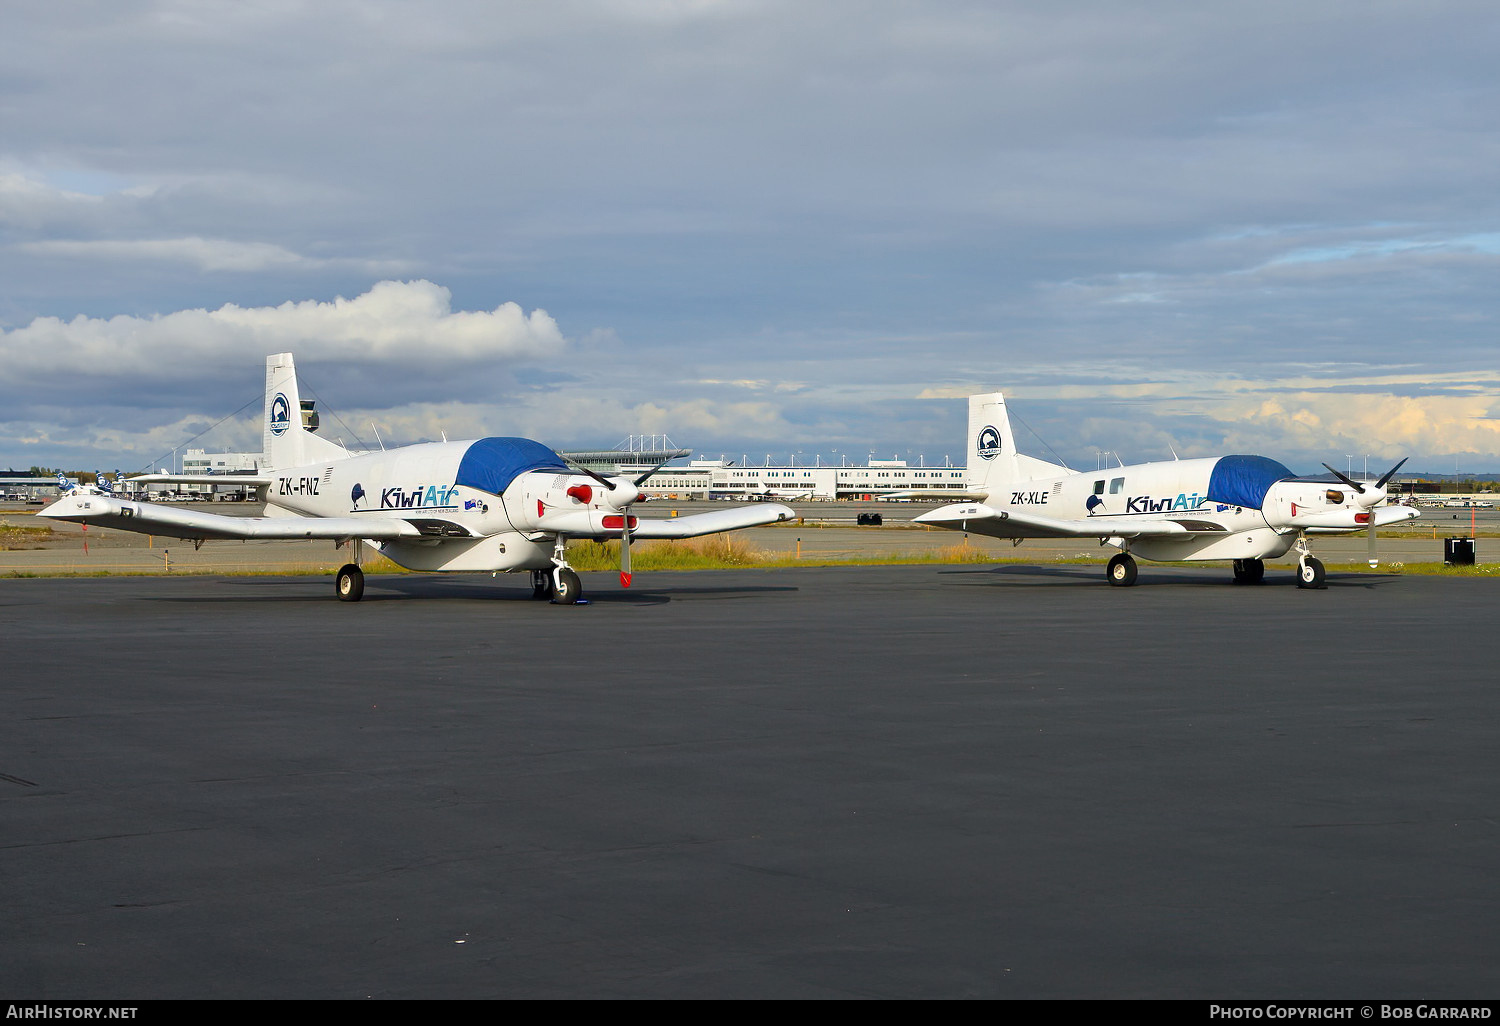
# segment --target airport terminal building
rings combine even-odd
[[[888,494],[939,489],[961,492],[966,488],[966,470],[961,467],[909,467],[904,460],[871,460],[868,465],[851,467],[741,466],[724,460],[704,461],[692,461],[685,467],[664,467],[642,485],[642,490],[652,496],[682,499],[714,499],[799,498],[828,500],[847,499],[873,500]],[[621,467],[621,472],[630,473],[631,467]]]

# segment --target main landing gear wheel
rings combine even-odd
[[[532,570],[533,600],[539,600],[550,599],[552,591],[551,574],[545,570]]]
[[[574,604],[578,602],[582,594],[581,581],[576,572],[569,568],[560,568],[554,575],[552,585],[552,602],[558,604]]]
[[[1324,587],[1325,575],[1325,569],[1323,563],[1315,557],[1307,556],[1298,565],[1297,587],[1307,589],[1318,589]]]
[[[1137,565],[1133,558],[1124,552],[1112,557],[1107,566],[1107,577],[1111,585],[1125,587],[1135,585],[1137,576]]]
[[[336,578],[336,594],[339,601],[356,602],[362,598],[364,587],[364,575],[358,566],[354,564],[346,564],[338,570]]]
[[[1233,561],[1233,570],[1235,582],[1242,584],[1258,584],[1262,582],[1264,575],[1264,562],[1260,559],[1238,559]]]

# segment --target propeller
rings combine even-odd
[[[622,517],[620,579],[622,587],[629,588],[632,580],[630,549],[630,523],[629,506],[643,497],[638,486],[668,462],[664,461],[626,485],[626,479],[618,477],[609,478],[573,460],[562,457],[570,466],[604,486],[605,492],[601,497],[606,505],[618,511]],[[588,486],[574,486],[581,490],[578,494],[571,487],[567,492],[587,505],[592,496],[583,494]]]
[[[620,578],[622,587],[630,587],[632,576],[630,554],[630,518],[626,510],[621,538],[621,561]],[[632,483],[636,491],[636,498],[644,501],[645,497],[638,491],[641,485],[670,461],[671,456],[657,464],[649,470],[634,479]]]
[[[1365,484],[1351,479],[1326,463],[1322,465],[1342,482],[1354,489],[1358,496],[1367,497],[1367,501],[1356,500],[1360,506],[1364,506],[1367,511],[1364,515],[1368,517],[1368,540],[1367,557],[1370,568],[1375,569],[1378,565],[1375,506],[1385,497],[1387,484],[1410,457],[1402,459],[1381,477],[1368,492]]]

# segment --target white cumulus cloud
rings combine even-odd
[[[69,376],[110,377],[126,391],[142,378],[167,381],[229,372],[241,377],[266,354],[286,350],[310,361],[350,361],[410,364],[413,368],[499,360],[520,361],[541,359],[558,353],[566,343],[554,319],[541,309],[528,314],[512,301],[487,311],[454,311],[449,290],[426,280],[405,282],[384,281],[352,299],[309,300],[259,308],[227,304],[215,310],[196,309],[151,316],[36,318],[28,325],[0,334],[0,353],[7,367],[10,387],[65,387]]]

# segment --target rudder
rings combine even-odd
[[[301,466],[314,461],[348,457],[348,453],[340,447],[314,435],[303,426],[303,416],[293,357],[290,353],[268,355],[266,359],[266,385],[263,424],[263,449],[262,470],[273,470]]]
[[[967,489],[972,492],[990,494],[1005,482],[1017,480],[1020,476],[1018,464],[1018,451],[1012,433],[1002,392],[996,392],[969,396],[968,475]]]

